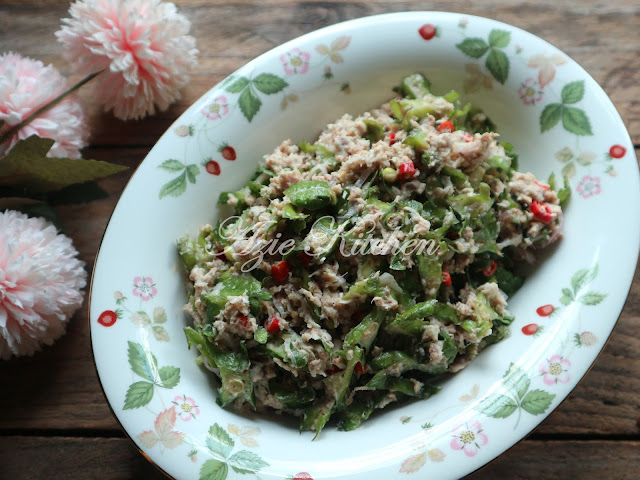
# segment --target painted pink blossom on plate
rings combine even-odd
[[[132,291],[133,295],[139,297],[143,301],[148,301],[152,298],[157,295],[157,290],[154,283],[152,277],[141,277],[137,276],[133,278],[134,287]]]
[[[543,54],[537,54],[529,59],[528,64],[529,68],[538,68],[538,82],[541,88],[543,88],[551,82],[555,78],[556,70],[555,66],[560,66],[566,64],[566,60],[561,54],[554,54],[550,56],[547,56]]]
[[[194,399],[185,395],[179,395],[174,398],[175,399],[171,402],[179,408],[179,414],[180,419],[184,421],[188,421],[196,418],[196,416],[200,414],[200,410],[196,403]]]
[[[560,355],[556,354],[544,363],[539,366],[540,373],[543,377],[543,382],[547,385],[554,385],[558,383],[567,383],[571,379],[568,371],[571,366],[571,363],[568,359],[564,358]]]
[[[599,195],[601,193],[600,178],[598,177],[592,177],[586,174],[581,180],[577,187],[576,186],[576,191],[585,199],[590,197]]]
[[[529,78],[522,83],[518,93],[521,99],[525,105],[534,105],[542,100],[543,96],[543,91],[539,89],[539,86],[535,79]]]
[[[209,104],[204,107],[201,112],[207,117],[212,120],[218,120],[227,115],[229,111],[227,100],[224,95],[219,95]]]
[[[450,443],[450,447],[454,450],[463,450],[466,456],[471,457],[475,456],[480,448],[481,447],[487,445],[488,441],[487,435],[483,433],[483,429],[481,423],[476,421],[457,426],[452,433],[454,437]]]
[[[310,53],[303,51],[298,48],[294,48],[279,57],[283,65],[284,69],[287,74],[304,74],[308,71],[309,67]]]

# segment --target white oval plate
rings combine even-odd
[[[529,433],[570,393],[601,351],[622,309],[632,278],[640,244],[638,167],[631,141],[619,116],[606,94],[583,69],[552,45],[520,29],[488,19],[441,12],[412,12],[370,17],[331,26],[293,40],[251,61],[192,105],[162,137],[132,177],[113,214],[96,261],[91,294],[91,336],[98,373],[110,405],[129,436],[154,463],[174,478],[218,480],[248,478],[313,478],[386,479],[406,476],[441,478],[458,478],[484,465]],[[188,350],[182,329],[188,323],[181,311],[185,296],[174,239],[216,219],[219,191],[239,188],[247,182],[259,160],[287,138],[312,141],[324,125],[346,113],[359,114],[392,97],[391,87],[415,70],[426,73],[437,93],[455,89],[490,115],[504,139],[514,144],[520,156],[520,168],[545,178],[552,172],[570,175],[573,196],[566,210],[565,237],[508,303],[515,317],[511,337],[484,351],[468,368],[446,380],[439,395],[381,412],[349,434],[328,426],[314,442],[312,433],[298,434],[297,423],[282,417],[244,417],[216,405],[213,377],[194,363],[195,352]]]

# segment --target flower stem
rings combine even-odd
[[[4,143],[8,139],[22,128],[27,125],[36,118],[52,108],[91,80],[102,72],[102,70],[100,71],[89,75],[52,100],[41,107],[19,123],[12,127],[0,137],[0,144]]]

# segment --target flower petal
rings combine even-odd
[[[475,456],[476,455],[478,451],[478,447],[474,444],[466,444],[463,450],[466,456],[471,457]]]
[[[450,447],[455,450],[461,450],[464,448],[465,444],[457,437],[456,437],[452,439],[450,443]]]

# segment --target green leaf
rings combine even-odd
[[[574,293],[577,295],[579,291],[592,281],[598,275],[599,269],[597,264],[590,268],[578,270],[572,277],[571,281],[571,285]],[[563,289],[563,294],[566,290],[568,289]]]
[[[239,98],[239,105],[242,112],[250,123],[256,114],[257,114],[261,107],[262,103],[259,97],[255,93],[251,87],[249,87],[243,91]]]
[[[583,98],[584,94],[584,81],[577,81],[566,84],[563,88],[561,94],[561,99],[563,104],[573,104],[579,102]]]
[[[161,199],[166,196],[178,197],[183,194],[186,190],[187,183],[186,180],[186,171],[181,174],[181,175],[165,184],[161,189],[159,193],[159,198]]]
[[[505,387],[511,391],[516,396],[520,399],[524,396],[530,385],[530,380],[525,371],[513,363],[512,362],[503,377]]]
[[[245,77],[241,77],[236,80],[230,85],[226,88],[226,91],[232,93],[239,93],[245,89],[249,84],[249,80]]]
[[[492,47],[503,48],[508,46],[511,37],[511,33],[507,31],[494,29],[490,32],[489,37],[489,45]]]
[[[158,325],[154,325],[152,328],[152,332],[155,339],[162,342],[166,342],[170,341],[170,337],[168,333],[164,327]]]
[[[134,324],[140,326],[145,327],[151,324],[151,320],[149,316],[146,312],[142,311],[138,311],[131,314],[130,319]]]
[[[563,127],[568,131],[577,135],[584,136],[593,135],[588,117],[583,110],[572,107],[564,107],[563,110],[562,119]]]
[[[228,473],[228,467],[226,463],[218,460],[210,459],[205,462],[202,466],[200,470],[200,475],[199,480],[226,480]]]
[[[179,172],[183,170],[183,169],[187,166],[178,160],[174,159],[168,159],[157,167],[170,172]]]
[[[479,410],[486,415],[495,418],[506,418],[515,412],[518,407],[514,399],[506,395],[491,395],[481,401],[478,407]]]
[[[166,310],[162,307],[155,307],[153,311],[153,319],[154,323],[158,324],[162,323],[166,323],[167,319],[167,315]]]
[[[573,298],[566,295],[564,295],[559,299],[560,303],[566,306],[567,306],[573,302],[574,300]]]
[[[153,397],[154,384],[144,381],[140,381],[130,385],[125,398],[124,410],[142,407],[148,404]]]
[[[267,73],[263,73],[254,78],[252,82],[256,89],[265,94],[272,94],[277,93],[281,91],[288,86],[288,83],[279,77],[275,75]]]
[[[234,441],[225,430],[216,423],[211,426],[206,441],[208,448],[215,454],[223,459],[227,459],[234,446]]]
[[[573,159],[575,155],[574,154],[572,150],[568,147],[563,147],[562,149],[557,152],[556,151],[555,157],[560,161],[564,163],[566,163]]]
[[[193,164],[192,164],[188,166],[187,166],[186,170],[187,178],[192,184],[196,184],[196,177],[200,172],[200,171],[197,165]]]
[[[480,58],[487,52],[490,47],[483,39],[479,38],[466,38],[460,43],[455,46],[465,54],[473,58]]]
[[[157,360],[156,359],[151,352],[145,350],[140,344],[128,340],[128,360],[133,372],[142,377],[152,382],[157,382],[158,378]]]
[[[543,414],[550,406],[556,395],[540,390],[532,390],[524,397],[521,403],[521,407],[527,412],[533,415]]]
[[[105,162],[92,160],[46,157],[47,153],[55,142],[51,139],[38,137],[34,135],[26,139],[19,140],[16,144],[5,156],[0,158],[0,185],[9,185],[13,187],[21,187],[33,193],[44,193],[54,191],[73,184],[82,183],[111,175],[127,169],[126,167]]]
[[[566,178],[572,178],[575,176],[576,172],[576,166],[574,162],[570,162],[563,167],[561,171],[562,175]]]
[[[555,126],[560,120],[562,118],[563,106],[562,104],[554,103],[546,106],[543,110],[540,117],[540,125],[542,133],[549,130]]]
[[[607,296],[607,294],[605,294],[593,291],[580,296],[578,299],[578,301],[585,305],[592,306],[597,305],[603,301]]]
[[[327,182],[321,181],[300,181],[292,185],[283,192],[290,200],[293,205],[306,209],[315,210],[325,207],[331,204],[335,204],[337,200],[335,192]]]
[[[160,386],[164,388],[169,389],[173,388],[179,383],[180,379],[180,369],[176,367],[170,366],[165,366],[159,369],[159,377],[161,382]],[[156,328],[163,328],[161,327],[153,327]]]
[[[228,460],[229,464],[236,473],[245,474],[256,473],[261,469],[270,465],[263,460],[260,456],[247,450],[242,450],[232,455]]]
[[[486,66],[495,79],[502,84],[506,83],[509,71],[509,60],[506,54],[500,50],[492,48],[486,60]]]
[[[94,181],[71,185],[54,192],[47,194],[47,203],[51,205],[59,205],[74,204],[89,203],[93,201],[108,198],[109,194]]]

